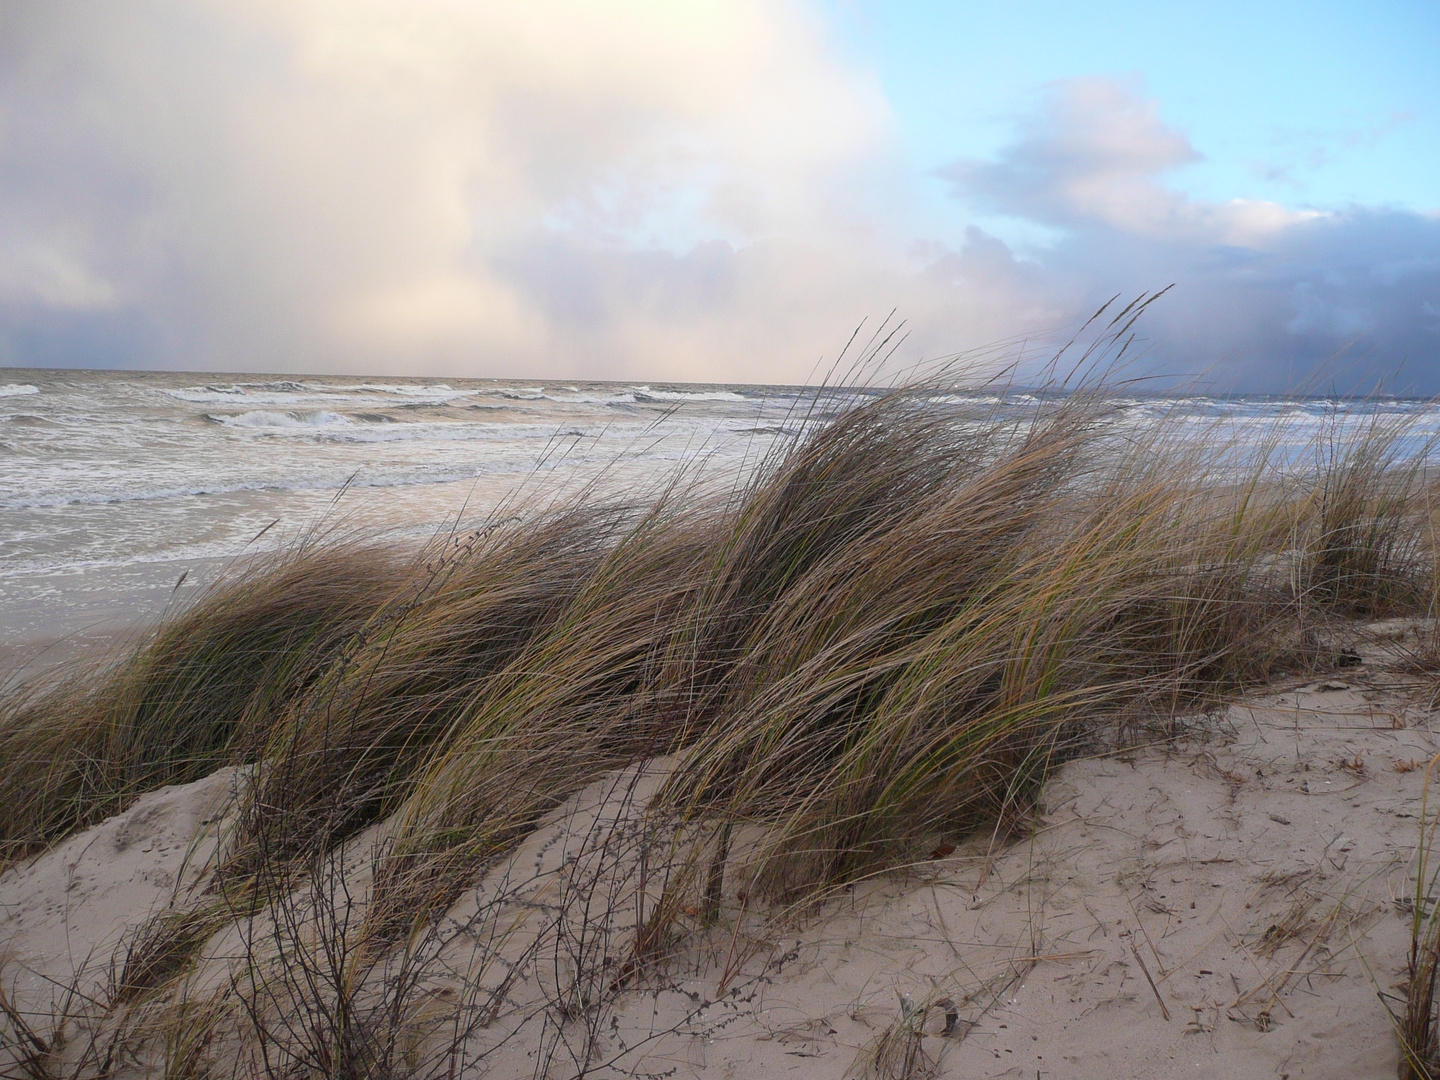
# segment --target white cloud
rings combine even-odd
[[[1081,297],[1074,314],[1116,292],[1135,293],[1176,282],[1175,291],[1146,315],[1145,331],[1158,345],[1154,362],[1169,372],[1214,378],[1222,387],[1284,392],[1323,372],[1326,386],[1366,390],[1383,381],[1390,389],[1426,393],[1440,391],[1440,356],[1425,320],[1426,304],[1440,298],[1440,223],[1434,216],[1357,206],[1329,212],[1295,211],[1275,203],[1240,199],[1217,202],[1193,200],[1165,183],[1165,173],[1200,156],[1183,134],[1162,123],[1156,104],[1119,82],[1079,78],[1052,84],[1041,110],[1018,125],[1019,138],[993,161],[962,160],[941,171],[961,200],[978,209],[1040,223],[1061,231],[1058,243],[1034,253],[1031,287],[1037,295]]]
[[[0,16],[7,45],[0,61],[0,206],[29,247],[45,249],[61,233],[81,232],[94,248],[70,278],[90,283],[87,304],[103,293],[162,329],[172,351],[156,361],[504,371],[577,363],[555,351],[580,347],[551,332],[532,298],[495,270],[495,263],[554,240],[613,255],[660,246],[681,253],[700,243],[823,238],[838,211],[824,192],[828,181],[874,156],[886,132],[886,104],[872,80],[828,54],[821,25],[799,4],[738,0],[663,5],[649,0],[530,2],[331,0],[142,0],[121,6],[22,0]],[[74,308],[79,292],[47,286],[11,253],[0,253],[0,299],[13,323],[46,308]]]
[[[1294,223],[1320,216],[1314,212],[1294,212],[1272,202],[1238,199],[1220,203],[1199,203],[1160,182],[1164,173],[1202,159],[1185,135],[1162,122],[1157,102],[1140,97],[1134,89],[1108,78],[1076,78],[1052,84],[1039,111],[1019,122],[1020,137],[998,161],[961,160],[940,171],[977,204],[993,212],[1060,227],[1107,227],[1156,239],[1193,240],[1248,245]]]

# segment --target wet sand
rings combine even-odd
[[[232,560],[193,559],[117,566],[72,567],[61,570],[0,576],[0,684],[16,677],[25,678],[68,661],[100,657],[161,618],[193,602]]]

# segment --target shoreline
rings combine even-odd
[[[100,656],[141,637],[168,614],[176,614],[200,597],[235,560],[216,557],[169,561],[71,567],[0,575],[0,684],[12,677],[28,678],[68,660]]]

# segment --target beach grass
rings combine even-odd
[[[1430,786],[1437,759],[1432,759],[1427,766],[1421,809],[1421,827],[1414,874],[1414,892],[1408,899],[1410,922],[1410,944],[1404,1002],[1398,1011],[1386,1005],[1396,1029],[1401,1057],[1399,1080],[1431,1080],[1440,1075],[1440,1020],[1436,1013],[1437,978],[1440,974],[1440,913],[1435,908],[1437,879],[1434,848],[1436,824],[1428,811]]]
[[[299,546],[262,563],[241,567],[187,610],[156,627],[133,651],[112,662],[56,670],[51,678],[9,688],[0,725],[0,783],[9,794],[0,809],[0,861],[21,857],[116,812],[137,796],[156,787],[198,779],[234,758],[239,745],[253,743],[275,712],[313,680],[321,676],[377,610],[407,579],[395,552],[340,542]]]
[[[1034,394],[1025,408],[941,408],[941,385],[919,382],[803,416],[740,480],[717,483],[684,469],[627,503],[584,495],[508,508],[506,517],[413,550],[337,539],[250,561],[107,667],[51,673],[9,690],[0,710],[0,860],[20,860],[121,809],[144,792],[238,765],[244,790],[209,893],[237,920],[278,914],[365,830],[383,829],[360,922],[352,924],[331,1004],[389,950],[408,948],[501,858],[587,785],[640,766],[656,772],[635,841],[661,885],[633,932],[631,974],[685,929],[687,909],[713,924],[727,904],[803,904],[861,878],[915,861],[938,842],[1020,831],[1043,782],[1058,764],[1131,726],[1203,708],[1290,671],[1321,670],[1338,659],[1328,630],[1345,617],[1430,613],[1437,579],[1431,481],[1402,417],[1320,437],[1302,468],[1289,456],[1283,419],[1259,438],[1198,432],[1161,413],[1136,426],[1101,385]],[[124,984],[132,999],[172,984],[206,936],[176,916],[155,962]],[[313,940],[274,932],[273,952],[312,957]],[[257,1031],[276,1039],[264,1008],[236,989]],[[310,1040],[308,1076],[337,1059]],[[316,992],[283,980],[291,999]]]

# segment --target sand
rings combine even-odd
[[[1383,998],[1398,1008],[1408,945],[1408,904],[1426,764],[1440,748],[1431,711],[1435,685],[1395,670],[1403,624],[1372,627],[1359,664],[1322,678],[1289,681],[1172,732],[1149,732],[1138,747],[1068,763],[1052,777],[1029,834],[988,855],[981,842],[847,889],[815,911],[760,917],[726,885],[726,908],[715,928],[699,927],[661,969],[632,975],[601,956],[634,934],[636,898],[657,899],[630,863],[610,858],[595,838],[631,823],[665,763],[629,770],[580,792],[454,908],[426,954],[432,992],[456,969],[472,973],[488,1026],[475,1031],[466,1075],[571,1077],[649,1075],[703,1078],[897,1076],[1056,1078],[1393,1078],[1398,1054]],[[41,1033],[67,1005],[112,993],[125,942],[154,912],[195,903],[240,776],[230,769],[198,783],[151,792],[123,813],[0,876],[0,982]],[[245,937],[233,927],[215,935],[188,991],[220,990]],[[368,889],[369,850],[384,828],[359,837],[335,862],[358,906]],[[583,879],[593,906],[583,912],[565,900]]]

